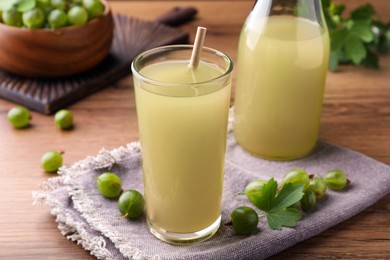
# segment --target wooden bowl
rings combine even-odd
[[[110,50],[113,36],[113,17],[109,6],[106,1],[102,1],[105,6],[105,10],[103,16],[99,18],[90,20],[86,24],[79,26],[69,26],[54,30],[48,29],[31,29],[13,27],[0,23],[0,68],[13,73],[24,76],[39,77],[55,77],[73,75],[87,70],[93,67],[103,60],[108,54]]]

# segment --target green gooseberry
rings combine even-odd
[[[65,130],[70,129],[73,125],[73,117],[72,113],[69,110],[63,109],[57,112],[54,117],[55,124],[61,129]]]
[[[101,194],[106,197],[109,198],[115,198],[119,196],[122,191],[122,184],[121,180],[116,174],[109,172],[100,175],[97,179],[97,187]]]
[[[83,0],[83,6],[86,10],[88,13],[88,15],[89,19],[93,19],[100,16],[104,13],[104,6],[101,2],[100,0]]]
[[[44,154],[41,159],[41,165],[43,169],[47,172],[54,172],[58,170],[62,165],[63,159],[61,153],[57,151],[53,150],[54,151],[49,151]]]
[[[311,190],[310,189],[306,191],[305,191],[303,196],[300,202],[302,210],[307,211],[311,210],[315,206],[317,201],[315,193]]]
[[[256,229],[258,225],[259,219],[258,215],[255,210],[250,207],[244,206],[237,208],[231,213],[230,217],[232,222],[232,226],[235,233],[239,235],[248,235],[254,232]]]
[[[259,199],[262,194],[260,191],[263,186],[263,185],[267,183],[267,180],[259,179],[254,181],[253,181],[248,184],[247,185],[245,188],[244,193],[253,204],[256,204],[256,201],[259,200]]]
[[[45,15],[42,9],[38,8],[34,8],[34,9],[24,12],[22,16],[22,20],[24,25],[28,28],[33,29],[42,28],[44,24],[45,20]]]
[[[310,185],[310,180],[309,176],[306,171],[305,171],[302,169],[294,169],[286,174],[283,178],[282,181],[282,185],[287,184],[285,183],[290,183],[294,185],[304,184],[304,191],[308,189]]]
[[[66,8],[67,7],[67,3],[63,0],[51,0],[51,6],[54,10],[55,9],[64,11]]]
[[[28,126],[29,125],[30,117],[31,119],[30,113],[28,109],[24,107],[19,106],[11,109],[9,111],[7,115],[9,122],[16,128],[24,128]]]
[[[315,193],[317,200],[319,200],[323,198],[326,194],[326,192],[327,188],[326,183],[322,178],[314,177],[311,179],[310,180],[310,185],[309,189],[313,191]]]
[[[3,10],[2,17],[3,23],[7,25],[17,27],[21,27],[23,23],[22,18],[22,14],[15,9],[16,8],[11,8],[11,9],[4,11]]]
[[[333,190],[340,191],[344,189],[347,184],[349,184],[349,180],[348,180],[346,175],[345,172],[339,169],[335,169],[327,172],[324,178],[324,180],[326,184],[329,188]]]
[[[68,21],[69,21],[71,25],[82,25],[86,23],[88,19],[88,14],[84,7],[78,6],[74,6],[70,8],[67,14],[68,16]]]
[[[49,26],[53,29],[58,28],[60,28],[66,26],[68,21],[68,18],[66,14],[63,10],[53,9],[49,14],[47,18]]]
[[[118,206],[119,210],[123,216],[124,217],[126,217],[130,219],[135,219],[139,217],[143,213],[145,205],[145,201],[142,195],[142,194],[135,190],[130,190],[123,192],[119,198],[118,202]]]

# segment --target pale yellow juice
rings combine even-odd
[[[305,19],[286,16],[273,16],[268,19],[253,20],[244,27],[240,37],[238,60],[238,77],[235,107],[235,116],[234,133],[238,142],[247,150],[263,157],[275,159],[291,159],[303,156],[311,151],[317,140],[328,63],[329,49],[328,33],[317,24]]]
[[[146,83],[136,82],[135,87],[137,111],[142,152],[147,214],[150,222],[156,226],[171,232],[184,233],[199,231],[206,228],[215,222],[220,216],[223,180],[223,169],[226,143],[228,110],[230,98],[230,80],[227,85],[216,82],[207,87],[188,88],[180,85],[162,87]],[[225,72],[212,65],[201,62],[198,68],[193,70],[188,68],[188,61],[171,61],[154,64],[141,69],[140,74],[148,78],[162,82],[183,83],[203,82],[218,77]]]

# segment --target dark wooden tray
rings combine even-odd
[[[184,43],[188,43],[188,34],[172,27],[167,26],[157,22],[145,21],[119,14],[114,14],[115,26],[113,43],[111,52],[105,60],[89,71],[69,77],[46,79],[28,78],[9,73],[0,69],[0,97],[4,98],[42,113],[49,114],[53,113],[98,90],[123,77],[131,73],[130,65],[135,56],[148,49],[164,45]]]

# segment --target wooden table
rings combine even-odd
[[[41,155],[49,149],[65,149],[65,164],[69,165],[89,155],[94,155],[103,147],[111,149],[138,139],[135,105],[131,77],[127,77],[102,91],[91,96],[70,107],[75,116],[76,126],[73,131],[65,132],[58,130],[53,123],[53,117],[43,115],[33,112],[32,128],[22,130],[14,130],[9,124],[6,117],[7,111],[16,105],[0,98],[0,259],[88,259],[92,256],[74,243],[66,240],[57,229],[54,217],[50,215],[47,207],[32,207],[31,190],[37,190],[40,183],[53,175],[43,172],[39,166]],[[336,73],[329,73],[327,83],[324,108],[321,126],[320,139],[356,150],[390,165],[390,55],[380,57],[381,70],[377,71],[351,67],[343,67]],[[275,258],[289,257],[299,259],[305,256],[310,258],[355,258],[390,259],[390,195],[387,195],[373,206],[347,221],[278,254]],[[204,25],[209,29],[205,45],[219,49],[227,53],[236,61],[238,36],[244,21],[252,6],[254,1],[232,0],[228,1],[145,1],[110,2],[114,11],[148,19],[152,19],[174,6],[181,4],[192,5],[199,9],[198,19],[181,27],[186,31],[194,33],[197,25]],[[390,21],[390,1],[371,0],[383,19]],[[366,1],[344,0],[350,8]]]

